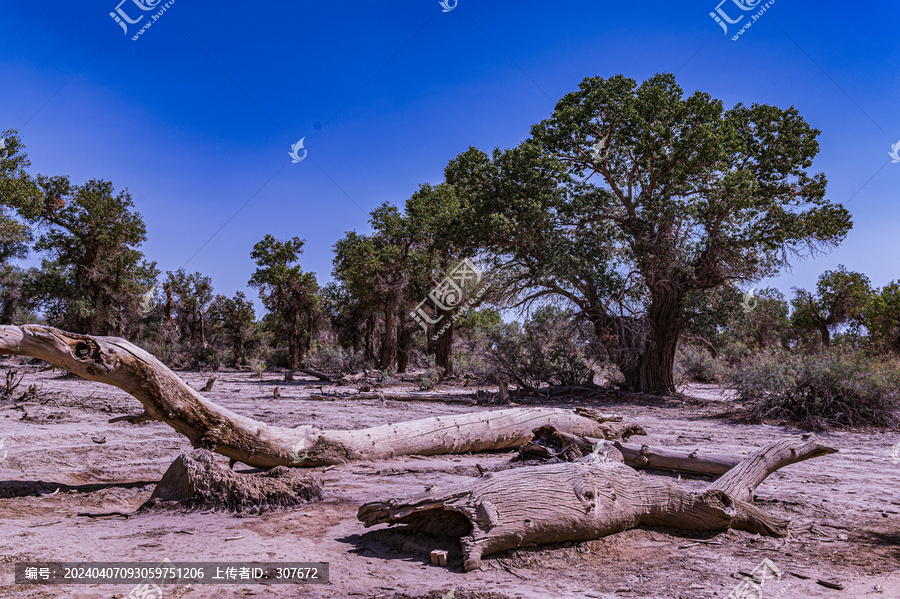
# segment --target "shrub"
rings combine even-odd
[[[588,347],[579,323],[575,322],[570,313],[554,307],[542,307],[535,311],[531,319],[522,326],[515,322],[497,327],[491,334],[491,356],[497,376],[511,380],[526,389],[536,389],[543,383],[554,385],[584,385],[592,381],[594,374],[587,354]]]
[[[875,359],[861,352],[837,348],[833,348],[825,352],[811,355],[786,353],[782,351],[759,354],[733,370],[730,377],[740,399],[751,403],[751,411],[758,418],[788,419],[809,428],[822,428],[827,425],[866,425],[893,426],[899,421],[893,410],[897,408],[900,385],[900,367],[895,361]]]
[[[721,377],[721,369],[719,363],[711,356],[709,352],[701,348],[696,348],[690,345],[679,346],[676,356],[674,372],[676,380],[703,383],[711,383],[718,382]]]
[[[425,356],[424,362],[427,364],[418,377],[417,382],[418,391],[428,391],[433,390],[436,385],[442,380],[443,369],[436,366],[435,360],[434,356]]]
[[[343,374],[358,372],[365,368],[365,362],[363,352],[354,352],[348,349],[316,343],[305,361],[311,368],[324,373],[332,377],[338,377]]]
[[[289,362],[288,349],[285,347],[279,347],[263,352],[263,357],[266,363],[266,368],[269,370],[286,369],[289,367]]]

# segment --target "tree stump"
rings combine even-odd
[[[199,510],[227,511],[239,514],[258,514],[273,510],[289,508],[321,500],[323,496],[323,482],[321,478],[301,471],[280,466],[268,471],[253,473],[236,473],[219,463],[214,453],[200,449],[182,453],[170,466],[148,500],[138,511],[159,509],[188,511]]]

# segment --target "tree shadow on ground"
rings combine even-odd
[[[116,483],[94,483],[78,485],[71,485],[46,481],[0,481],[0,498],[10,498],[47,495],[58,491],[62,493],[72,492],[89,493],[115,488],[129,489],[140,488],[150,485],[155,485],[160,481],[154,480],[152,481],[140,481]]]

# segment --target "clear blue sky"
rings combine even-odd
[[[550,114],[556,100],[587,76],[623,74],[641,81],[657,72],[675,72],[686,93],[701,89],[731,105],[740,102],[795,106],[822,134],[815,169],[828,175],[830,198],[849,207],[855,224],[845,243],[830,255],[801,263],[772,283],[789,293],[792,286],[812,287],[819,273],[838,264],[867,273],[876,286],[900,277],[897,243],[900,232],[900,164],[892,164],[888,153],[900,137],[900,5],[895,2],[776,2],[735,42],[709,17],[718,1],[652,2],[479,2],[464,0],[446,14],[436,0],[388,2],[194,2],[178,0],[135,42],[130,38],[149,17],[131,28],[127,36],[110,16],[119,0],[72,2],[6,0],[0,18],[0,129],[18,128],[36,173],[70,175],[75,183],[101,177],[129,190],[149,229],[144,251],[164,272],[184,266],[211,276],[217,292],[229,294],[244,288],[253,269],[249,250],[266,234],[307,239],[303,268],[317,273],[320,284],[330,281],[332,246],[347,230],[368,231],[367,212],[386,200],[399,205],[423,182],[439,183],[446,161],[471,145],[485,149],[514,146],[528,135],[529,127]],[[306,160],[292,165],[288,151],[305,136]],[[144,13],[133,2],[158,0],[128,0],[120,6],[133,19]],[[729,0],[721,7],[734,18],[742,12]]]

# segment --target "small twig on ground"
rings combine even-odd
[[[57,521],[53,521],[44,523],[40,523],[29,526],[29,528],[47,526],[60,523],[63,521],[61,520],[55,520]]]

